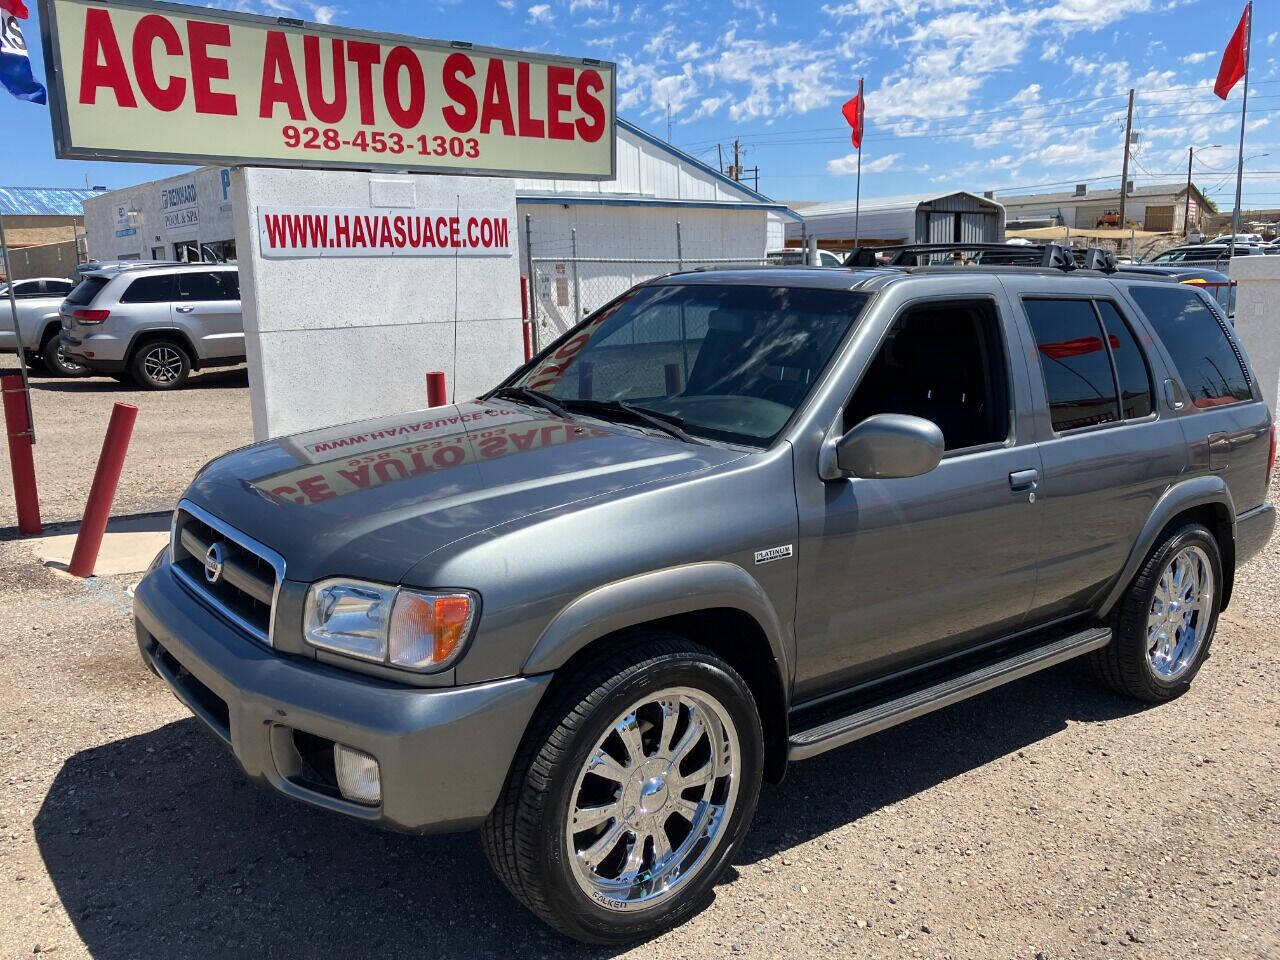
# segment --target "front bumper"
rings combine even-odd
[[[1276,514],[1274,506],[1268,502],[1237,516],[1235,540],[1236,550],[1236,563],[1240,564],[1252,558],[1262,551],[1271,537],[1276,524]]]
[[[457,831],[477,827],[494,806],[523,733],[551,679],[549,674],[454,688],[409,688],[275,653],[231,626],[189,594],[164,562],[145,577],[135,592],[134,611],[138,642],[143,658],[180,699],[232,752],[248,776],[294,798],[385,827],[416,832]],[[300,772],[294,730],[352,746],[378,759],[382,781],[382,800],[377,808],[350,802],[333,792],[320,789]]]

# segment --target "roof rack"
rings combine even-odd
[[[924,243],[893,245],[878,247],[855,247],[844,263],[848,267],[899,266],[916,266],[920,257],[926,256],[935,262],[941,259],[949,259],[967,265],[1003,265],[1058,269],[1065,272],[1080,269],[1114,272],[1116,268],[1114,257],[1109,251],[1094,247],[1081,250],[1056,244],[1011,245],[1007,244],[954,242],[950,243]],[[877,258],[886,253],[893,253],[886,265]]]

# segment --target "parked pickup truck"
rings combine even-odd
[[[63,300],[76,285],[69,278],[24,278],[14,282],[14,302],[10,303],[8,283],[0,283],[0,352],[17,353],[12,309],[16,304],[18,325],[25,355],[33,366],[41,366],[54,376],[85,376],[88,369],[66,357],[58,340],[61,327],[59,310]]]
[[[1053,267],[923,265],[876,268],[758,268],[676,274],[639,285],[583,321],[488,394],[468,402],[259,443],[214,460],[194,480],[174,513],[172,539],[135,591],[136,634],[143,658],[255,779],[288,796],[372,824],[409,831],[480,830],[488,860],[516,898],[547,923],[580,940],[616,944],[648,937],[688,917],[705,902],[745,838],[762,786],[796,762],[1082,654],[1114,691],[1156,705],[1181,695],[1205,662],[1238,566],[1264,546],[1276,521],[1266,495],[1275,453],[1271,418],[1239,343],[1213,299],[1171,279],[1075,267],[1050,250]]]

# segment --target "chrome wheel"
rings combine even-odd
[[[1212,617],[1215,585],[1212,565],[1207,554],[1201,547],[1192,545],[1183,548],[1166,564],[1156,585],[1147,617],[1147,660],[1155,675],[1165,681],[1177,681],[1191,668],[1202,646]]]
[[[148,351],[143,358],[143,369],[146,376],[154,382],[160,384],[172,383],[182,375],[184,363],[182,356],[173,348],[166,346],[159,346]]]
[[[732,814],[741,779],[741,747],[738,732],[726,708],[705,690],[671,688],[637,701],[621,714],[592,750],[574,786],[565,833],[571,870],[581,889],[596,902],[613,909],[650,907],[672,896],[706,865]]]

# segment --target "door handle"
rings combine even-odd
[[[176,312],[184,314],[188,314],[194,312],[195,307],[189,306],[180,306],[175,308]]]
[[[1011,489],[1016,492],[1032,492],[1036,490],[1039,478],[1039,472],[1035,469],[1027,469],[1012,472],[1008,475]]]

